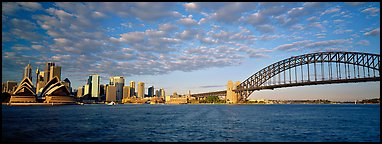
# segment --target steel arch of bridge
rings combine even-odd
[[[241,102],[247,99],[254,90],[271,89],[283,87],[301,86],[308,85],[339,83],[359,82],[376,81],[380,81],[380,54],[375,54],[356,52],[319,52],[317,53],[313,53],[295,56],[279,61],[268,66],[255,73],[240,84],[235,92],[239,94],[238,98]],[[311,75],[311,69],[314,69],[312,77]],[[307,74],[306,80],[304,78],[304,74]],[[299,66],[301,70],[297,70]],[[303,66],[306,66],[304,70]],[[317,69],[321,69],[318,72]],[[278,81],[276,80],[278,75]],[[294,72],[292,71],[294,67]]]

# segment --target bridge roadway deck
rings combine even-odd
[[[350,83],[361,82],[376,81],[380,81],[380,77],[371,77],[367,78],[360,78],[344,79],[334,80],[316,81],[310,81],[295,83],[284,84],[278,85],[274,85],[266,86],[256,87],[245,89],[241,89],[235,90],[235,92],[248,91],[252,91],[266,89],[270,89],[286,87],[302,86],[311,85],[329,84],[342,83]]]
[[[276,88],[289,87],[301,86],[312,85],[330,84],[341,83],[350,83],[361,82],[376,81],[380,81],[380,77],[371,77],[367,78],[362,78],[342,79],[336,80],[338,79],[336,79],[320,81],[309,81],[294,83],[282,84],[265,86],[249,88],[247,89],[241,89],[235,90],[235,92],[248,91],[253,91],[265,89],[272,89],[272,90]],[[191,96],[196,98],[212,96],[226,96],[226,90],[221,90],[223,91],[208,92],[204,93],[192,94]]]

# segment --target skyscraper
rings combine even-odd
[[[117,76],[113,77],[110,77],[110,85],[114,85],[116,88],[116,101],[121,101],[123,96],[123,90],[124,82],[124,78],[121,76]]]
[[[140,98],[144,98],[144,83],[142,82],[138,82],[138,88],[137,97]]]
[[[131,90],[130,86],[124,86],[123,89],[123,99],[127,99],[131,98],[131,91],[129,90]]]
[[[155,95],[156,97],[160,97],[160,94],[159,90],[155,90]]]
[[[44,82],[45,84],[49,81],[51,76],[50,77],[51,72],[50,74],[50,68],[51,66],[55,66],[55,63],[51,62],[46,62],[46,64],[44,70]]]
[[[89,84],[86,84],[84,87],[84,95],[83,93],[84,96],[90,94],[90,90],[89,92],[90,89]]]
[[[79,98],[83,96],[84,88],[85,87],[82,86],[78,87],[77,94],[78,99]]]
[[[130,96],[133,97],[131,96],[136,96],[135,89],[135,82],[134,81],[130,81]]]
[[[23,79],[26,77],[28,77],[32,82],[32,68],[30,64],[29,64],[24,68],[24,72]]]
[[[44,77],[44,71],[40,71],[39,69],[36,69],[36,95],[37,93],[39,97],[40,90],[43,90],[41,89],[45,86]]]
[[[166,98],[165,97],[165,92],[163,88],[161,88],[160,91],[160,97]]]
[[[106,100],[107,102],[116,101],[116,87],[112,85],[107,85],[106,88]]]
[[[51,66],[50,68],[50,72],[49,76],[50,76],[49,80],[53,79],[53,77],[57,76],[60,81],[61,79],[61,66]]]
[[[100,96],[100,76],[96,74],[92,75],[90,75],[88,80],[89,88],[89,93],[90,93],[92,98],[98,98],[99,101],[101,97]]]
[[[148,97],[153,97],[154,95],[154,86],[152,86],[148,88]]]

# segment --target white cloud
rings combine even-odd
[[[320,14],[322,15],[320,16],[333,13],[340,11],[341,9],[337,7],[334,8],[326,10]]]
[[[370,45],[370,42],[367,40],[361,40],[356,43],[359,45],[366,46]]]
[[[353,32],[353,30],[349,29],[344,30],[342,29],[338,29],[334,31],[333,30],[333,34],[344,34]]]
[[[364,33],[365,36],[379,36],[380,34],[380,28],[377,28],[371,31],[367,32]]]
[[[196,4],[191,2],[192,3],[187,3],[182,5],[187,9],[185,10],[194,10],[198,8]]]
[[[180,23],[187,26],[197,25],[196,19],[195,21],[192,17],[192,15],[188,16],[187,18],[183,18],[178,21]]]
[[[361,12],[369,14],[371,16],[377,16],[379,14],[380,10],[379,8],[371,7],[369,8],[367,8],[361,11]]]

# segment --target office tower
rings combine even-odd
[[[148,88],[148,97],[153,97],[154,95],[154,86],[152,86]]]
[[[160,97],[160,94],[159,90],[155,90],[155,95],[156,97]]]
[[[42,90],[46,83],[44,81],[44,73],[45,75],[44,71],[39,71],[39,69],[36,69],[36,77],[37,75],[36,80],[36,95],[37,93],[39,97],[39,94]]]
[[[101,100],[105,100],[106,93],[105,92],[106,88],[105,85],[101,84],[100,87],[100,94]]]
[[[18,88],[17,87],[17,82],[15,81],[7,81],[6,88],[7,86],[6,91],[6,92],[11,93],[15,92],[14,91],[14,87]]]
[[[136,96],[135,89],[135,82],[134,81],[130,81],[130,90],[131,88],[130,93],[131,97],[134,96]]]
[[[84,88],[85,87],[82,86],[78,87],[77,94],[78,99],[79,98],[83,96]]]
[[[130,87],[135,89],[135,82],[133,81],[130,82]]]
[[[50,75],[49,73],[50,77],[49,80],[53,79],[53,77],[57,76],[60,81],[61,79],[61,66],[51,66],[50,69]]]
[[[92,98],[98,98],[99,101],[101,99],[100,92],[100,76],[96,74],[93,75],[90,75],[88,79],[89,91],[90,94]]]
[[[138,88],[137,97],[140,98],[144,98],[144,83],[142,82],[138,82]]]
[[[106,88],[106,100],[107,102],[116,101],[116,87],[112,85],[107,85]]]
[[[117,101],[121,101],[123,96],[123,91],[124,81],[125,81],[123,77],[121,76],[117,76],[113,77],[110,77],[110,85],[112,85],[116,87],[116,99]]]
[[[89,84],[86,84],[84,87],[84,94],[82,95],[86,96],[84,95],[89,95],[90,94],[90,90],[89,92],[90,88]]]
[[[55,66],[55,63],[51,62],[46,62],[46,64],[44,70],[44,82],[46,85],[48,81],[49,82],[51,75],[50,77],[51,72],[50,74],[50,68],[51,66]]]
[[[30,64],[28,64],[24,69],[23,80],[26,76],[27,77],[32,81],[32,68]]]
[[[72,92],[71,83],[69,79],[67,78],[65,78],[63,82],[63,83],[68,89],[71,94]]]
[[[163,88],[161,88],[160,91],[160,96],[164,98],[165,96],[165,92]]]
[[[127,99],[125,98],[130,99],[131,97],[131,91],[129,90],[131,90],[130,86],[124,86],[123,89],[123,99]]]

